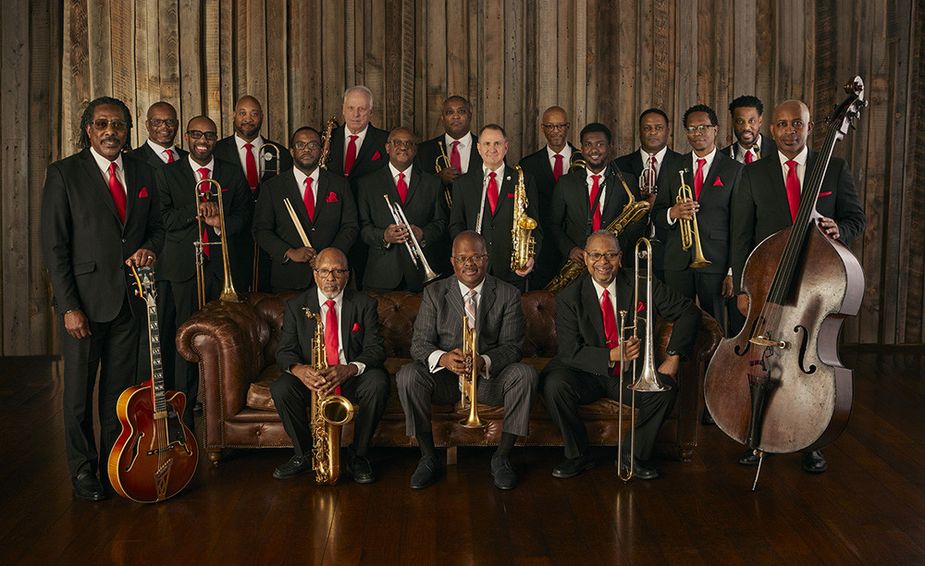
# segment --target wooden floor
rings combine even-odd
[[[288,458],[287,450],[241,451],[214,469],[204,459],[189,490],[165,504],[145,506],[116,498],[97,504],[73,499],[64,457],[60,403],[62,385],[48,360],[0,359],[0,482],[0,564],[308,564],[805,564],[925,564],[925,354],[844,355],[856,372],[854,409],[847,432],[827,451],[830,472],[814,477],[801,472],[797,455],[777,456],[766,461],[759,493],[749,491],[754,471],[734,463],[742,450],[713,426],[701,429],[700,444],[693,463],[664,462],[660,480],[625,484],[616,477],[611,450],[597,450],[601,465],[572,481],[551,478],[551,469],[562,457],[561,449],[518,449],[513,456],[522,484],[507,494],[493,488],[488,471],[489,449],[460,449],[460,463],[439,484],[418,493],[407,488],[418,454],[412,449],[379,450],[372,454],[379,481],[366,487],[347,482],[333,488],[318,488],[309,477],[277,482],[270,476],[275,466]]]

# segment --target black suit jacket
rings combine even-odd
[[[136,159],[143,161],[153,168],[158,169],[167,164],[151,149],[151,147],[146,141],[140,146],[131,151],[127,154]],[[175,147],[176,150],[175,161],[186,159],[188,155],[188,152],[178,147]]]
[[[730,244],[731,198],[740,177],[743,166],[718,150],[705,176],[699,202],[701,207],[697,215],[703,255],[713,263],[698,270],[706,273],[727,273],[730,266]],[[659,191],[653,211],[657,234],[664,247],[664,271],[682,271],[688,268],[694,253],[694,248],[683,250],[681,246],[679,222],[669,225],[667,219],[667,211],[675,204],[680,185],[679,171],[686,168],[685,181],[693,189],[692,153],[686,153],[673,165],[668,177],[667,188]]]
[[[263,161],[264,172],[260,175],[260,184],[255,192],[259,193],[260,185],[277,175],[274,170],[281,174],[293,168],[293,161],[290,153],[286,146],[263,137],[264,145],[270,144],[275,145],[279,153],[279,162],[271,149],[261,153],[271,158]],[[214,154],[216,158],[239,165],[246,182],[246,170],[241,163],[234,135],[222,139],[217,142],[214,149]],[[258,172],[260,169],[260,160],[262,156],[257,156]],[[259,195],[254,195],[255,200]]]
[[[503,177],[499,189],[499,198],[495,214],[491,214],[489,203],[486,195],[482,220],[481,234],[485,237],[489,256],[489,272],[503,281],[514,283],[523,280],[510,269],[510,262],[513,245],[511,232],[513,221],[515,187],[517,183],[517,173],[512,167],[505,165]],[[451,239],[464,230],[475,230],[477,222],[483,187],[483,166],[459,177],[454,183],[452,188],[453,206],[450,215],[449,231]],[[526,212],[531,218],[539,219],[539,210],[538,197],[534,180],[525,174],[525,188],[528,202]],[[537,256],[541,253],[543,234],[542,226],[538,226],[533,232],[536,243],[535,249]]]
[[[339,342],[343,344],[344,355],[347,363],[358,362],[367,365],[367,371],[371,368],[382,368],[386,357],[380,330],[376,300],[362,293],[344,289],[341,315],[338,321],[341,330]],[[317,288],[313,284],[310,288],[287,302],[276,357],[278,367],[283,371],[287,371],[295,364],[311,364],[311,343],[316,327],[315,319],[309,320],[302,308],[308,307],[312,313],[320,313]]]
[[[253,234],[259,245],[272,257],[271,284],[274,288],[303,289],[312,284],[312,272],[310,264],[285,261],[285,254],[289,249],[302,247],[302,242],[285,206],[284,199],[288,198],[313,248],[318,251],[328,247],[336,247],[346,254],[356,241],[358,230],[356,203],[345,179],[324,171],[319,173],[314,223],[309,219],[301,193],[295,179],[294,172],[290,170],[265,182],[254,213]]]
[[[418,144],[415,162],[423,171],[432,174],[436,174],[436,159],[440,154],[440,150],[438,146],[438,142],[444,141],[445,137],[443,133],[438,136],[422,142]],[[467,172],[481,169],[483,162],[476,146],[478,138],[476,134],[472,132],[472,144]],[[444,148],[448,159],[450,154],[450,148]]]
[[[199,237],[198,231],[196,194],[197,190],[197,178],[190,166],[189,160],[185,159],[164,166],[155,173],[161,195],[162,215],[166,236],[164,248],[156,269],[159,279],[180,282],[188,280],[195,276],[195,264],[194,243]],[[222,161],[216,157],[211,175],[222,187],[223,210],[225,217],[226,238],[233,281],[236,289],[248,289],[250,268],[249,260],[250,250],[241,245],[239,237],[248,224],[253,211],[253,201],[245,179],[237,163]],[[209,246],[213,249],[205,267],[206,272],[221,277],[223,269],[221,246]],[[217,242],[221,239],[212,228],[207,227],[209,242]]]
[[[400,204],[409,223],[422,229],[424,238],[419,242],[432,269],[436,269],[431,243],[437,241],[446,234],[447,218],[443,201],[443,188],[438,178],[414,166],[412,170],[406,203],[402,205],[389,167],[384,167],[358,180],[358,205],[362,239],[370,247],[362,286],[380,289],[396,289],[404,277],[409,290],[420,290],[423,284],[422,268],[414,267],[405,245],[386,245],[383,238],[386,227],[395,222],[383,195],[387,194],[391,202]]]
[[[579,169],[561,177],[554,190],[551,206],[550,229],[555,231],[555,240],[562,258],[566,258],[573,247],[584,248],[586,239],[593,231],[587,180],[589,172],[584,169]],[[604,193],[604,203],[601,218],[601,229],[605,229],[610,222],[620,214],[629,202],[629,198],[620,179],[621,174],[634,198],[639,199],[637,180],[630,174],[620,172],[611,164],[602,171],[602,189]],[[621,249],[629,249],[644,233],[646,226],[645,217],[628,226],[619,236]]]
[[[609,349],[606,345],[601,307],[591,278],[586,272],[576,283],[568,286],[556,295],[556,326],[559,345],[556,361],[574,369],[592,374],[605,375],[609,372]],[[667,348],[668,352],[688,356],[695,342],[702,312],[689,300],[656,279],[653,279],[653,301],[655,309],[653,314],[675,322]],[[617,282],[616,311],[625,310],[645,318],[647,305],[639,312],[633,303],[634,293],[632,271],[624,270],[618,273]],[[644,322],[640,327],[639,337],[644,336]],[[637,374],[642,370],[642,364],[637,363]]]
[[[764,239],[782,229],[792,225],[785,185],[785,179],[778,153],[752,163],[744,168],[741,183],[733,195],[732,212],[732,265],[735,288],[738,293],[745,263],[754,248]],[[847,246],[863,232],[866,223],[865,214],[860,205],[854,180],[844,159],[833,157],[829,163],[815,208],[820,215],[834,219],[838,223],[841,241]],[[810,151],[807,159],[804,183],[808,180],[819,155]]]
[[[357,153],[356,160],[348,178],[355,198],[357,194],[357,181],[369,173],[387,165],[389,159],[384,147],[388,139],[388,131],[376,128],[370,123],[362,144]],[[328,172],[345,177],[344,170],[345,148],[345,126],[341,125],[332,132],[329,159],[327,165]]]
[[[758,149],[759,159],[777,155],[777,146],[771,137],[761,134],[761,142]],[[739,146],[738,142],[735,142],[730,145],[723,148],[720,151],[735,161]]]
[[[91,321],[109,322],[118,315],[129,292],[127,277],[130,273],[123,261],[142,247],[160,254],[165,238],[160,216],[159,196],[152,168],[143,162],[122,156],[127,197],[125,225],[119,219],[108,186],[88,148],[76,154],[51,164],[47,169],[41,208],[41,242],[44,264],[49,273],[57,309],[60,313],[80,308]]]

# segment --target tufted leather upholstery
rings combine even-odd
[[[275,364],[275,355],[285,301],[294,296],[253,293],[239,304],[212,302],[182,325],[177,334],[177,351],[188,361],[199,364],[203,385],[200,389],[205,412],[205,441],[210,460],[217,464],[223,448],[290,447],[291,443],[273,406],[268,387],[279,374]],[[683,364],[679,381],[679,396],[673,412],[660,431],[659,448],[662,453],[686,461],[691,458],[696,443],[705,368],[721,338],[719,325],[705,313],[693,356]],[[387,357],[386,368],[392,376],[408,360],[414,319],[420,304],[420,295],[402,292],[392,292],[378,296],[378,308]],[[523,361],[541,370],[556,353],[555,296],[543,290],[525,293],[521,300],[527,324]],[[482,430],[464,429],[456,424],[464,416],[451,405],[434,407],[433,425],[435,440],[445,446],[496,444],[501,435],[502,407],[479,406],[480,417],[489,424]],[[617,420],[621,407],[613,400],[600,400],[581,408],[580,415],[585,421],[592,444],[617,445]],[[393,380],[393,388],[388,407],[372,442],[381,446],[411,446],[413,441],[405,435],[403,414]],[[527,445],[561,445],[561,436],[539,401],[533,410],[530,436],[521,441]],[[663,355],[671,330],[671,323],[659,321],[657,332],[659,353]],[[344,429],[344,443],[352,440],[352,426]]]

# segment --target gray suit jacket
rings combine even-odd
[[[495,377],[510,364],[521,361],[525,324],[519,292],[515,287],[492,276],[486,276],[480,300],[476,328],[478,332],[478,354],[487,356],[491,360],[489,377]],[[435,282],[424,289],[421,304],[415,321],[413,338],[410,352],[413,359],[427,366],[429,356],[436,350],[448,351],[461,347],[462,335],[462,325],[465,309],[457,278],[453,276]]]

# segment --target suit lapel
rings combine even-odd
[[[606,343],[606,337],[603,325],[603,318],[599,302],[596,291],[590,277],[584,275],[581,286],[582,303],[588,306],[586,314],[594,330],[597,340],[594,344],[601,344]]]
[[[705,196],[709,199],[713,185],[719,175],[720,171],[723,167],[723,163],[726,156],[721,152],[717,151],[713,161],[705,177],[700,198],[701,202]]]
[[[452,276],[446,279],[446,287],[445,292],[446,302],[451,305],[460,317],[460,321],[465,315],[465,308],[463,302],[462,296],[460,292],[458,279],[454,276]]]
[[[294,172],[288,172],[289,178],[286,183],[286,193],[283,197],[288,197],[293,208],[303,228],[307,229],[312,224],[308,216],[301,190],[295,179]]]
[[[136,168],[127,157],[123,156],[123,164],[127,198],[126,211],[126,219],[125,224],[127,225],[135,206],[138,197],[136,188],[137,186],[137,172]]]
[[[318,225],[321,214],[327,207],[327,200],[330,184],[330,180],[325,172],[319,172],[318,189],[316,193],[315,208],[315,213],[314,224]]]
[[[356,317],[355,310],[356,306],[351,293],[349,295],[345,288],[342,299],[342,305],[341,316],[339,321],[342,340],[344,343],[340,345],[344,352],[346,358],[350,358],[349,349],[352,327]]]
[[[477,325],[479,330],[481,330],[487,322],[487,313],[490,313],[496,297],[496,282],[494,278],[486,276],[482,290],[482,296],[478,308],[478,321]]]
[[[407,216],[407,207],[409,207],[412,199],[416,193],[416,191],[420,184],[422,172],[416,168],[412,168],[411,171],[410,183],[408,185],[406,201],[402,206],[405,208],[405,213]],[[391,178],[391,169],[387,166],[382,168],[382,170],[387,172]],[[396,190],[396,197],[397,195],[397,188]]]

